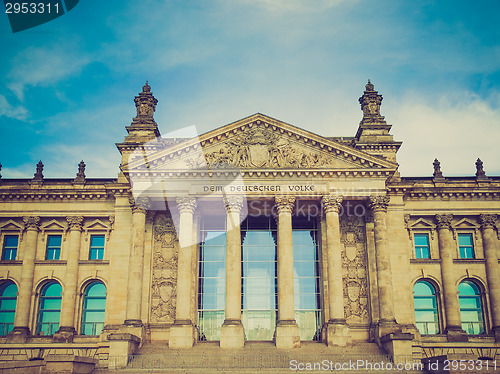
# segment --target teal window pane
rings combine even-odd
[[[428,281],[420,281],[415,284],[413,289],[414,295],[414,299],[415,317],[416,325],[420,333],[424,335],[431,334],[435,334],[439,333],[439,325],[437,303],[436,292],[434,287]]]
[[[60,247],[61,245],[61,241],[62,239],[60,235],[49,235],[48,238],[48,244],[46,244],[50,247]]]
[[[458,286],[460,311],[463,329],[470,335],[476,335],[485,333],[484,327],[482,304],[480,291],[477,285],[471,281],[464,281]]]
[[[470,234],[459,234],[458,237],[459,245],[462,246],[472,246],[473,244],[472,239],[472,235]]]
[[[429,246],[429,241],[428,234],[414,234],[414,239],[416,247],[417,246]]]
[[[6,235],[4,238],[4,242],[2,254],[2,260],[15,260],[17,255],[18,241],[18,236],[16,235]]]
[[[472,234],[458,234],[459,249],[460,257],[460,258],[465,259],[470,259],[475,258],[474,251]]]
[[[59,329],[60,312],[62,297],[61,298],[62,289],[60,284],[55,282],[51,282],[42,287],[40,295],[39,306],[36,333],[40,335],[52,335]]]
[[[17,301],[17,298],[6,298],[0,297],[0,310],[15,310]]]
[[[45,286],[44,290],[42,291],[42,295],[45,297],[61,297],[62,290],[61,286],[57,283],[49,283],[49,285]]]
[[[59,235],[49,235],[47,240],[47,244],[46,259],[49,260],[59,260],[60,256],[61,244],[62,237]]]
[[[96,247],[104,247],[105,236],[103,235],[92,235],[91,238],[91,246]]]
[[[465,281],[460,284],[458,288],[459,296],[474,296],[479,295],[479,290],[477,286],[473,283],[469,281]]]
[[[94,260],[103,260],[104,250],[105,236],[103,235],[92,235],[91,238],[89,253],[89,259]]]
[[[4,242],[6,247],[17,247],[18,245],[18,236],[16,235],[7,235],[5,236],[5,240]]]
[[[100,282],[93,282],[87,286],[84,293],[81,334],[86,335],[99,335],[101,332],[104,325],[105,317],[106,295],[106,286]]]
[[[430,252],[429,239],[428,234],[414,234],[415,253],[415,257],[418,258],[430,258]]]
[[[9,282],[4,282],[0,288],[0,296],[3,297],[10,297],[17,298],[17,294],[18,290],[16,284]]]
[[[12,282],[8,281],[4,282],[0,285],[0,336],[4,336],[8,334],[12,330],[14,326],[15,312],[17,300],[17,286]]]

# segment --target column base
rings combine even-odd
[[[8,339],[6,339],[8,343],[26,343],[27,340],[30,335],[30,331],[28,327],[14,327],[12,331],[8,333],[7,338]]]
[[[331,320],[327,323],[326,330],[326,340],[327,346],[345,346],[352,341],[349,335],[349,329],[345,321],[346,320]]]
[[[108,361],[109,369],[113,370],[127,367],[129,356],[136,352],[140,344],[140,339],[136,336],[129,333],[113,333],[108,335],[109,345],[109,354]]]
[[[380,338],[386,335],[393,333],[398,332],[398,326],[395,320],[381,320],[376,326],[375,330],[376,334],[376,340],[380,340]]]
[[[241,320],[225,320],[221,329],[220,348],[243,348],[245,343],[245,337],[244,328],[242,324]]]
[[[184,320],[180,321],[175,321],[174,324],[170,328],[169,340],[168,344],[169,348],[189,348],[193,347],[196,333],[195,328],[190,320]]]
[[[76,333],[75,327],[71,326],[61,326],[57,332],[53,334],[52,340],[53,342],[62,343],[72,343],[73,341],[74,336]]]
[[[274,340],[277,348],[287,349],[294,348],[300,348],[300,337],[299,328],[295,320],[283,320],[278,322],[276,327]]]
[[[380,338],[381,345],[388,354],[392,356],[395,363],[401,363],[405,364],[407,359],[412,356],[413,352],[413,341],[415,337],[414,334],[408,333],[399,332],[395,333],[391,333]]]
[[[448,327],[445,332],[446,332],[448,342],[468,342],[468,335],[461,327],[455,326],[451,326],[453,327]]]

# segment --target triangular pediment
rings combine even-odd
[[[86,231],[92,230],[93,231],[106,231],[110,229],[111,227],[99,219],[95,219],[84,226],[83,229]]]
[[[56,230],[58,231],[67,229],[65,228],[67,227],[56,220],[54,219],[44,224],[39,228],[44,231]]]
[[[11,219],[9,219],[9,220],[0,225],[0,231],[21,231],[25,228],[24,227],[22,224],[18,223]]]
[[[121,165],[125,172],[157,171],[181,171],[207,169],[229,169],[270,170],[282,169],[287,170],[396,170],[398,165],[329,139],[261,114],[251,116],[208,132],[197,137],[174,143],[165,141],[166,147],[159,151],[157,143],[152,147],[145,146],[135,151],[127,165]]]

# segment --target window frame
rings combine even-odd
[[[419,333],[424,336],[433,336],[441,334],[442,330],[442,320],[440,304],[440,295],[438,286],[433,281],[426,278],[421,278],[416,281],[413,285],[412,289],[413,299],[413,307],[415,319],[415,324]],[[425,323],[427,324],[432,323],[427,321],[423,322],[417,322],[416,311],[435,311],[435,315],[437,320],[434,322],[437,329],[437,331],[435,334],[423,333],[417,327],[417,323]],[[434,294],[430,296],[426,295],[415,295],[415,286],[419,283],[425,283],[430,286],[434,290]],[[425,299],[424,298],[430,299],[433,295],[435,302],[435,308],[417,308],[415,304],[415,298]]]
[[[1,260],[4,261],[14,261],[18,259],[18,255],[20,244],[20,234],[18,233],[11,233],[7,232],[2,234],[2,249]],[[15,250],[15,254],[14,258],[6,258],[5,256],[7,247],[6,246],[6,242],[8,237],[17,237],[17,245]],[[10,253],[12,253],[12,249],[10,249]],[[9,247],[9,248],[13,248],[14,247]]]
[[[52,336],[60,327],[60,323],[62,308],[62,299],[64,290],[63,289],[61,283],[53,279],[44,283],[40,286],[38,296],[37,311],[35,323],[35,336]],[[53,322],[43,322],[40,320],[41,316],[41,312],[53,312],[58,309],[41,309],[42,303],[44,301],[47,299],[56,299],[56,298],[60,300],[60,305],[58,310],[59,314],[59,320],[57,323]],[[61,288],[61,292],[60,296],[46,296],[43,294],[50,286],[56,284]],[[41,334],[41,324],[49,324],[52,334]],[[57,329],[53,329],[51,325],[57,325]]]
[[[458,259],[462,260],[466,260],[477,259],[477,252],[476,248],[477,248],[475,241],[475,236],[474,232],[468,231],[460,231],[462,232],[457,232],[456,243],[457,243],[458,251]],[[471,245],[469,246],[461,246],[460,243],[460,237],[466,236],[466,235],[470,237],[471,241]],[[472,251],[472,257],[462,257],[462,253],[461,249],[464,248],[468,248],[470,247]]]
[[[82,287],[81,298],[81,313],[79,321],[79,327],[80,335],[90,337],[95,336],[99,336],[104,328],[106,316],[102,322],[85,322],[84,320],[86,316],[86,311],[101,311],[106,313],[106,304],[107,300],[108,288],[102,280],[98,279],[92,279],[85,283],[86,284]],[[85,308],[85,303],[87,299],[88,295],[87,295],[89,288],[96,284],[101,284],[105,289],[105,297],[90,297],[93,299],[104,299],[104,309],[91,309]],[[96,330],[96,324],[103,324],[100,333],[92,335],[84,334],[84,324],[92,324],[94,325],[92,329],[94,333]]]
[[[106,249],[107,236],[106,233],[102,232],[93,232],[89,234],[89,238],[88,253],[87,260],[94,261],[102,261],[105,259]],[[103,237],[103,243],[102,247],[98,246],[92,247],[92,239],[95,237]],[[96,257],[98,258],[93,258],[91,257],[93,248],[97,248],[97,251],[102,248],[102,258]]]
[[[64,238],[62,232],[61,234],[55,233],[51,233],[46,235],[45,239],[46,243],[45,250],[45,254],[44,259],[50,261],[57,261],[61,260],[62,250]],[[61,242],[58,248],[58,254],[59,254],[58,258],[48,258],[49,248],[49,242],[51,237],[60,237]],[[52,248],[56,248],[54,245]]]
[[[419,260],[432,259],[431,242],[431,236],[429,232],[427,231],[413,231],[413,237],[412,235],[413,243],[413,254],[414,258]],[[426,235],[427,237],[427,243],[428,257],[418,257],[417,255],[417,246],[415,237],[418,235]],[[418,247],[425,247],[419,245]]]
[[[14,326],[15,318],[17,307],[17,302],[19,290],[19,286],[16,283],[9,279],[2,280],[0,284],[0,289],[4,287],[4,289],[12,285],[16,286],[16,294],[15,298],[11,296],[3,296],[3,291],[0,297],[0,306],[3,304],[2,301],[7,300],[15,300],[15,305],[14,309],[0,309],[0,313],[13,313],[13,319],[11,323],[10,322],[4,323],[0,323],[1,328],[0,329],[0,336],[6,336],[12,330]],[[3,334],[4,332],[5,330],[5,334]]]
[[[487,319],[485,305],[485,299],[482,284],[474,279],[466,278],[459,283],[457,287],[457,291],[459,302],[459,309],[462,329],[466,331],[468,335],[475,336],[481,336],[487,333],[486,323]],[[459,286],[464,283],[471,283],[476,288],[478,293],[472,296],[470,295],[460,296]],[[480,311],[481,321],[463,321],[462,316],[462,310],[470,312],[476,312]],[[460,301],[462,299],[471,299],[473,298],[478,300],[480,304],[480,308],[462,308]],[[464,324],[478,324],[482,327],[482,331],[478,334],[470,334],[467,328],[463,328]]]

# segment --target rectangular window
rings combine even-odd
[[[472,234],[458,234],[459,250],[461,260],[462,259],[471,259],[475,258],[474,251]]]
[[[414,234],[415,254],[416,258],[430,258],[430,252],[429,237],[427,233],[422,233],[424,234]]]
[[[105,236],[103,235],[92,235],[91,237],[90,244],[89,259],[92,260],[102,260],[103,258],[104,252],[104,248]]]
[[[17,255],[18,241],[18,235],[6,235],[4,238],[2,257],[2,260],[15,260]]]
[[[47,243],[46,258],[48,260],[59,260],[60,256],[61,246],[61,235],[49,235],[47,239]]]

